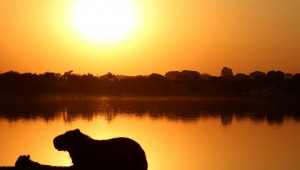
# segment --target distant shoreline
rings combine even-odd
[[[206,74],[200,74],[199,72],[186,70],[182,71],[172,71],[168,72],[164,75],[154,73],[146,76],[120,76],[109,73],[101,76],[95,76],[91,74],[78,75],[70,71],[63,74],[49,72],[42,74],[10,72],[0,73],[0,96],[29,96],[27,97],[52,95],[57,96],[61,95],[72,96],[88,96],[133,97],[158,97],[162,96],[171,97],[214,97],[269,98],[300,98],[300,73],[293,75],[279,71],[270,71],[267,73],[256,71],[248,75],[240,73],[234,75],[230,68],[223,68],[221,76],[213,76]]]

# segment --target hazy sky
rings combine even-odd
[[[233,69],[234,73],[242,72],[247,74],[257,70],[266,72],[270,70],[280,70],[293,73],[300,72],[300,0],[149,0],[145,1],[131,0],[136,8],[139,19],[137,28],[126,38],[115,43],[106,44],[93,42],[86,39],[76,31],[70,22],[70,9],[77,0],[0,0],[0,72],[11,71],[42,73],[47,71],[58,72],[62,73],[72,69],[76,73],[84,73],[103,74],[110,72],[117,74],[134,75],[156,73],[162,74],[171,70],[195,70],[218,76],[223,66],[227,66]]]

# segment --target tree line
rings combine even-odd
[[[169,71],[164,75],[153,73],[149,75],[127,76],[116,75],[109,73],[104,75],[96,76],[92,74],[76,74],[72,71],[68,71],[63,74],[51,72],[46,72],[41,74],[29,73],[20,73],[15,71],[11,71],[0,73],[0,96],[11,95],[44,95],[53,94],[90,95],[113,96],[211,96],[266,97],[300,97],[300,72],[294,75],[280,71],[270,71],[266,73],[259,71],[254,71],[248,75],[241,73],[233,74],[232,68],[224,67],[219,76],[214,76],[204,73],[200,73],[196,71],[187,70],[179,71]]]

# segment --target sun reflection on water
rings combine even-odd
[[[0,134],[1,138],[0,145],[0,166],[13,166],[18,156],[30,154],[32,160],[45,164],[63,166],[70,166],[72,163],[68,153],[56,150],[53,145],[53,139],[57,136],[69,130],[78,128],[84,133],[95,139],[106,139],[116,137],[129,137],[139,142],[145,151],[149,165],[149,170],[162,170],[167,169],[178,170],[187,169],[191,170],[206,169],[219,170],[229,169],[283,169],[288,166],[293,166],[295,170],[300,168],[300,164],[296,157],[300,154],[300,149],[298,145],[300,142],[300,127],[297,119],[285,117],[283,122],[272,124],[276,118],[268,118],[258,119],[254,122],[250,115],[244,116],[226,113],[223,117],[216,113],[207,113],[199,114],[197,119],[188,119],[167,115],[173,112],[180,116],[183,109],[177,106],[171,109],[162,104],[159,106],[164,108],[166,112],[159,113],[158,109],[158,105],[150,105],[149,109],[145,111],[143,107],[129,108],[134,106],[121,104],[117,107],[110,105],[106,105],[111,111],[99,109],[96,113],[93,105],[86,104],[83,110],[77,108],[75,103],[72,109],[63,109],[54,116],[49,119],[42,116],[32,116],[29,118],[18,118],[10,119],[0,117]],[[84,110],[91,110],[85,116],[80,113]],[[197,109],[192,109],[187,112],[197,111]],[[125,109],[133,110],[133,114]],[[225,124],[222,119],[226,119],[227,124]],[[229,114],[230,120],[226,117],[224,117]],[[160,114],[162,116],[154,116]]]

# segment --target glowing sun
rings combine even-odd
[[[70,15],[70,19],[72,27],[83,37],[92,41],[104,43],[109,43],[121,40],[130,35],[134,31],[137,26],[138,22],[138,16],[136,7],[131,0],[76,0],[71,9]]]

